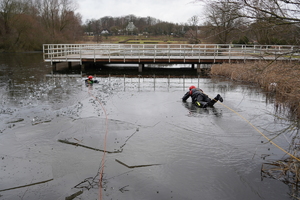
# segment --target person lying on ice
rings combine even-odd
[[[189,87],[189,91],[182,97],[182,101],[184,101],[184,102],[190,97],[192,98],[192,102],[197,106],[202,108],[206,108],[208,106],[213,106],[218,100],[221,102],[223,102],[223,98],[218,94],[214,99],[210,99],[204,92],[203,94],[203,90],[199,89],[192,85],[192,86]]]
[[[86,86],[92,86],[94,82],[95,83],[99,83],[98,82],[97,80],[93,80],[93,76],[88,76],[88,79],[85,79],[85,82]]]

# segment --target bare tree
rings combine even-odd
[[[19,45],[21,45],[21,40],[24,35],[28,33],[30,28],[32,24],[30,22],[32,21],[28,11],[29,5],[27,1],[15,0],[2,0],[0,3],[0,39],[1,46],[5,49],[12,50],[18,46]]]
[[[300,0],[209,0],[211,1],[203,0],[197,0],[197,2],[204,2],[208,5],[208,13],[206,14],[210,19],[205,23],[211,26],[211,35],[219,36],[217,40],[222,42],[227,41],[226,36],[231,29],[229,24],[220,26],[221,22],[214,19],[221,19],[228,22],[226,18],[231,20],[235,18],[235,23],[240,19],[247,19],[249,23],[247,23],[247,29],[251,32],[250,36],[253,40],[263,44],[292,44],[300,42],[300,37],[298,37],[300,17]],[[232,18],[232,13],[228,8],[231,7],[231,11],[235,10],[239,12],[234,12],[234,18]],[[283,32],[284,29],[289,30],[289,34]],[[225,16],[220,15],[222,12]],[[228,5],[226,7],[224,3]]]
[[[242,16],[252,19],[259,20],[273,19],[280,23],[284,22],[285,24],[288,23],[292,23],[292,24],[300,22],[300,0],[246,0],[234,1],[232,0],[229,2],[235,5],[239,5],[243,10],[243,14]]]
[[[50,34],[52,39],[56,40],[60,38],[62,39],[66,36],[68,36],[64,33],[71,29],[71,27],[74,27],[74,23],[79,24],[81,23],[81,18],[80,16],[75,14],[76,7],[71,0],[39,0],[41,1],[36,1],[36,5],[37,7],[40,11],[40,16],[43,24]]]
[[[240,7],[242,11],[241,17],[246,17],[252,21],[250,29],[257,42],[261,44],[298,44],[300,39],[299,35],[300,9],[300,0],[264,0],[266,1],[258,0],[242,0],[240,3]],[[232,4],[237,5],[237,2],[232,1]]]
[[[101,33],[102,25],[100,18],[99,20],[94,21],[92,26],[94,34],[94,41],[96,41],[98,43],[102,41]]]
[[[241,17],[245,17],[249,19],[259,20],[257,19],[263,20],[267,18],[271,18],[276,19],[285,21],[291,23],[300,23],[300,0],[226,0],[231,5],[239,8]],[[200,2],[208,4],[213,4],[222,2],[222,0],[196,0],[196,2]]]
[[[189,43],[196,44],[200,43],[200,39],[198,37],[199,34],[198,33],[199,29],[198,31],[199,21],[199,16],[195,15],[191,17],[188,21],[190,29],[190,30],[186,32],[186,37],[190,38],[189,39]]]
[[[11,51],[18,50],[38,50],[42,49],[42,44],[50,42],[67,42],[71,40],[76,40],[81,33],[81,16],[75,13],[76,6],[72,0],[0,0],[0,48]]]
[[[9,33],[11,28],[10,27],[10,21],[13,16],[14,12],[14,2],[11,0],[4,0],[0,2],[0,7],[1,23],[0,35],[8,34]]]
[[[206,14],[208,19],[206,23],[206,25],[210,27],[209,32],[210,37],[214,36],[215,40],[215,42],[220,43],[226,43],[230,42],[230,35],[233,31],[238,29],[242,24],[242,20],[240,12],[239,5],[230,3],[229,0],[221,0],[217,2],[212,2],[207,5]]]

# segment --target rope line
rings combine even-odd
[[[103,197],[102,190],[103,187],[102,184],[104,170],[104,166],[106,154],[106,144],[108,132],[108,118],[107,113],[103,105],[100,100],[91,93],[91,87],[89,86],[88,88],[88,92],[90,95],[91,96],[97,100],[101,106],[103,111],[105,115],[105,135],[103,143],[104,143],[103,151],[103,155],[101,161],[99,176],[99,199],[102,200],[102,195]]]
[[[264,134],[256,127],[248,120],[239,113],[222,103],[218,101],[218,103],[219,103],[231,111],[236,114],[245,121],[251,126],[259,133],[269,142],[279,149],[285,153],[298,161],[300,161],[300,159],[297,157],[288,152],[274,142],[270,139]]]

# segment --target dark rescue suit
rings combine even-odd
[[[85,79],[85,84],[88,88],[88,86],[92,86],[94,83],[98,83],[98,81],[97,80],[93,80],[93,77],[91,76],[89,76],[88,79]]]
[[[208,106],[213,106],[219,99],[222,103],[223,102],[223,98],[218,94],[214,99],[210,99],[206,94],[204,94],[202,90],[198,88],[194,88],[189,90],[182,98],[183,99],[181,100],[185,102],[190,96],[192,99],[192,103],[199,107],[204,108]]]

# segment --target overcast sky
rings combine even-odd
[[[175,23],[186,23],[193,15],[201,16],[202,12],[201,13],[202,7],[199,3],[193,3],[194,0],[77,0],[78,4],[77,12],[81,14],[83,19],[83,23],[88,19],[98,19],[107,16],[118,17],[132,14],[138,17],[145,17],[149,16],[164,21]]]

